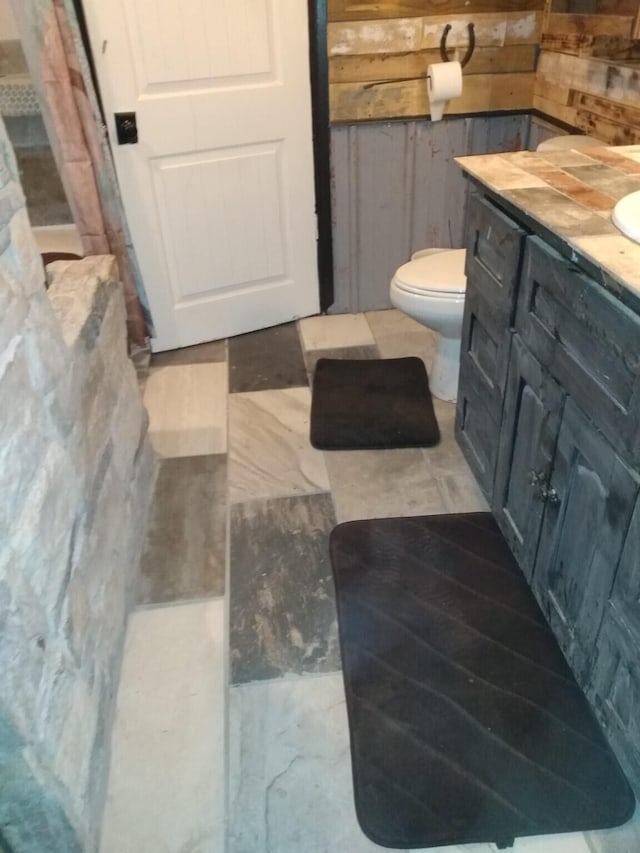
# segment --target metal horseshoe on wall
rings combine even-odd
[[[461,61],[461,67],[465,67],[471,58],[475,48],[475,31],[473,23],[468,23],[469,41],[469,45],[464,57]],[[452,28],[452,24],[447,24],[444,28],[440,43],[440,53],[443,62],[451,61],[451,59],[448,55],[446,41],[449,33]]]

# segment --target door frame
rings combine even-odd
[[[314,178],[317,227],[317,262],[320,311],[325,314],[334,301],[331,164],[328,57],[327,52],[327,0],[307,0],[308,8],[309,43],[309,62],[312,114],[312,135],[314,166]],[[73,0],[83,43],[101,111],[104,117],[101,94],[84,14],[83,0]]]
[[[320,310],[325,313],[334,301],[331,171],[331,157],[328,56],[327,51],[327,0],[308,0],[311,97],[317,227],[317,243]]]

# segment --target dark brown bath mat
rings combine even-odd
[[[579,831],[617,826],[631,817],[636,801],[525,580],[490,514],[479,513],[347,522],[333,529],[330,546],[337,597],[341,646],[349,722],[356,808],[361,828],[370,839],[383,846],[402,849],[484,842],[507,846],[520,836]]]
[[[310,441],[315,448],[327,450],[374,449],[433,446],[439,442],[440,434],[433,407],[426,370],[422,361],[416,357],[393,359],[374,359],[364,360],[320,359],[315,367],[312,395]]]

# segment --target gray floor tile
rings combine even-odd
[[[228,354],[229,366],[229,389],[230,393],[277,389],[308,385],[308,381],[297,328],[295,322],[230,338]]]
[[[310,383],[312,382],[314,370],[317,362],[320,358],[343,359],[375,359],[380,358],[380,354],[376,345],[370,345],[368,346],[360,346],[346,347],[305,351],[304,356]]]
[[[225,586],[226,534],[226,456],[222,454],[161,460],[152,513],[141,569],[142,574],[140,604],[155,604],[223,595]]]
[[[358,313],[354,314],[344,313],[329,315],[308,317],[298,321],[302,341],[304,349],[310,351],[340,347],[366,346],[375,344],[375,340],[364,313]]]
[[[232,682],[237,683],[274,678],[286,675],[334,671],[340,668],[333,583],[328,551],[328,536],[335,523],[332,501],[328,493],[298,497],[256,501],[232,506],[230,514],[230,637]]]
[[[383,849],[367,839],[358,825],[354,804],[345,698],[341,674],[234,687],[230,692],[229,727],[229,778],[228,853],[374,853]]]
[[[218,340],[179,349],[153,354],[151,358],[150,366],[154,368],[168,366],[217,362],[224,362],[226,358],[226,340]]]

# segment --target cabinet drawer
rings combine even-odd
[[[590,416],[616,448],[631,455],[634,461],[640,461],[640,318],[594,281],[536,237],[529,237],[527,241],[515,325],[530,349],[566,390]]]
[[[467,381],[481,391],[495,419],[499,419],[508,366],[511,333],[501,320],[493,305],[487,302],[474,287],[467,290],[461,341],[461,371],[465,374]]]
[[[483,196],[472,194],[469,199],[466,233],[466,273],[468,280],[468,288],[479,292],[495,316],[506,326],[511,326],[525,233],[522,228]]]
[[[465,368],[465,359],[462,359],[456,413],[456,438],[471,469],[489,502],[492,501],[498,442],[499,424],[485,396],[473,381],[471,372]]]

